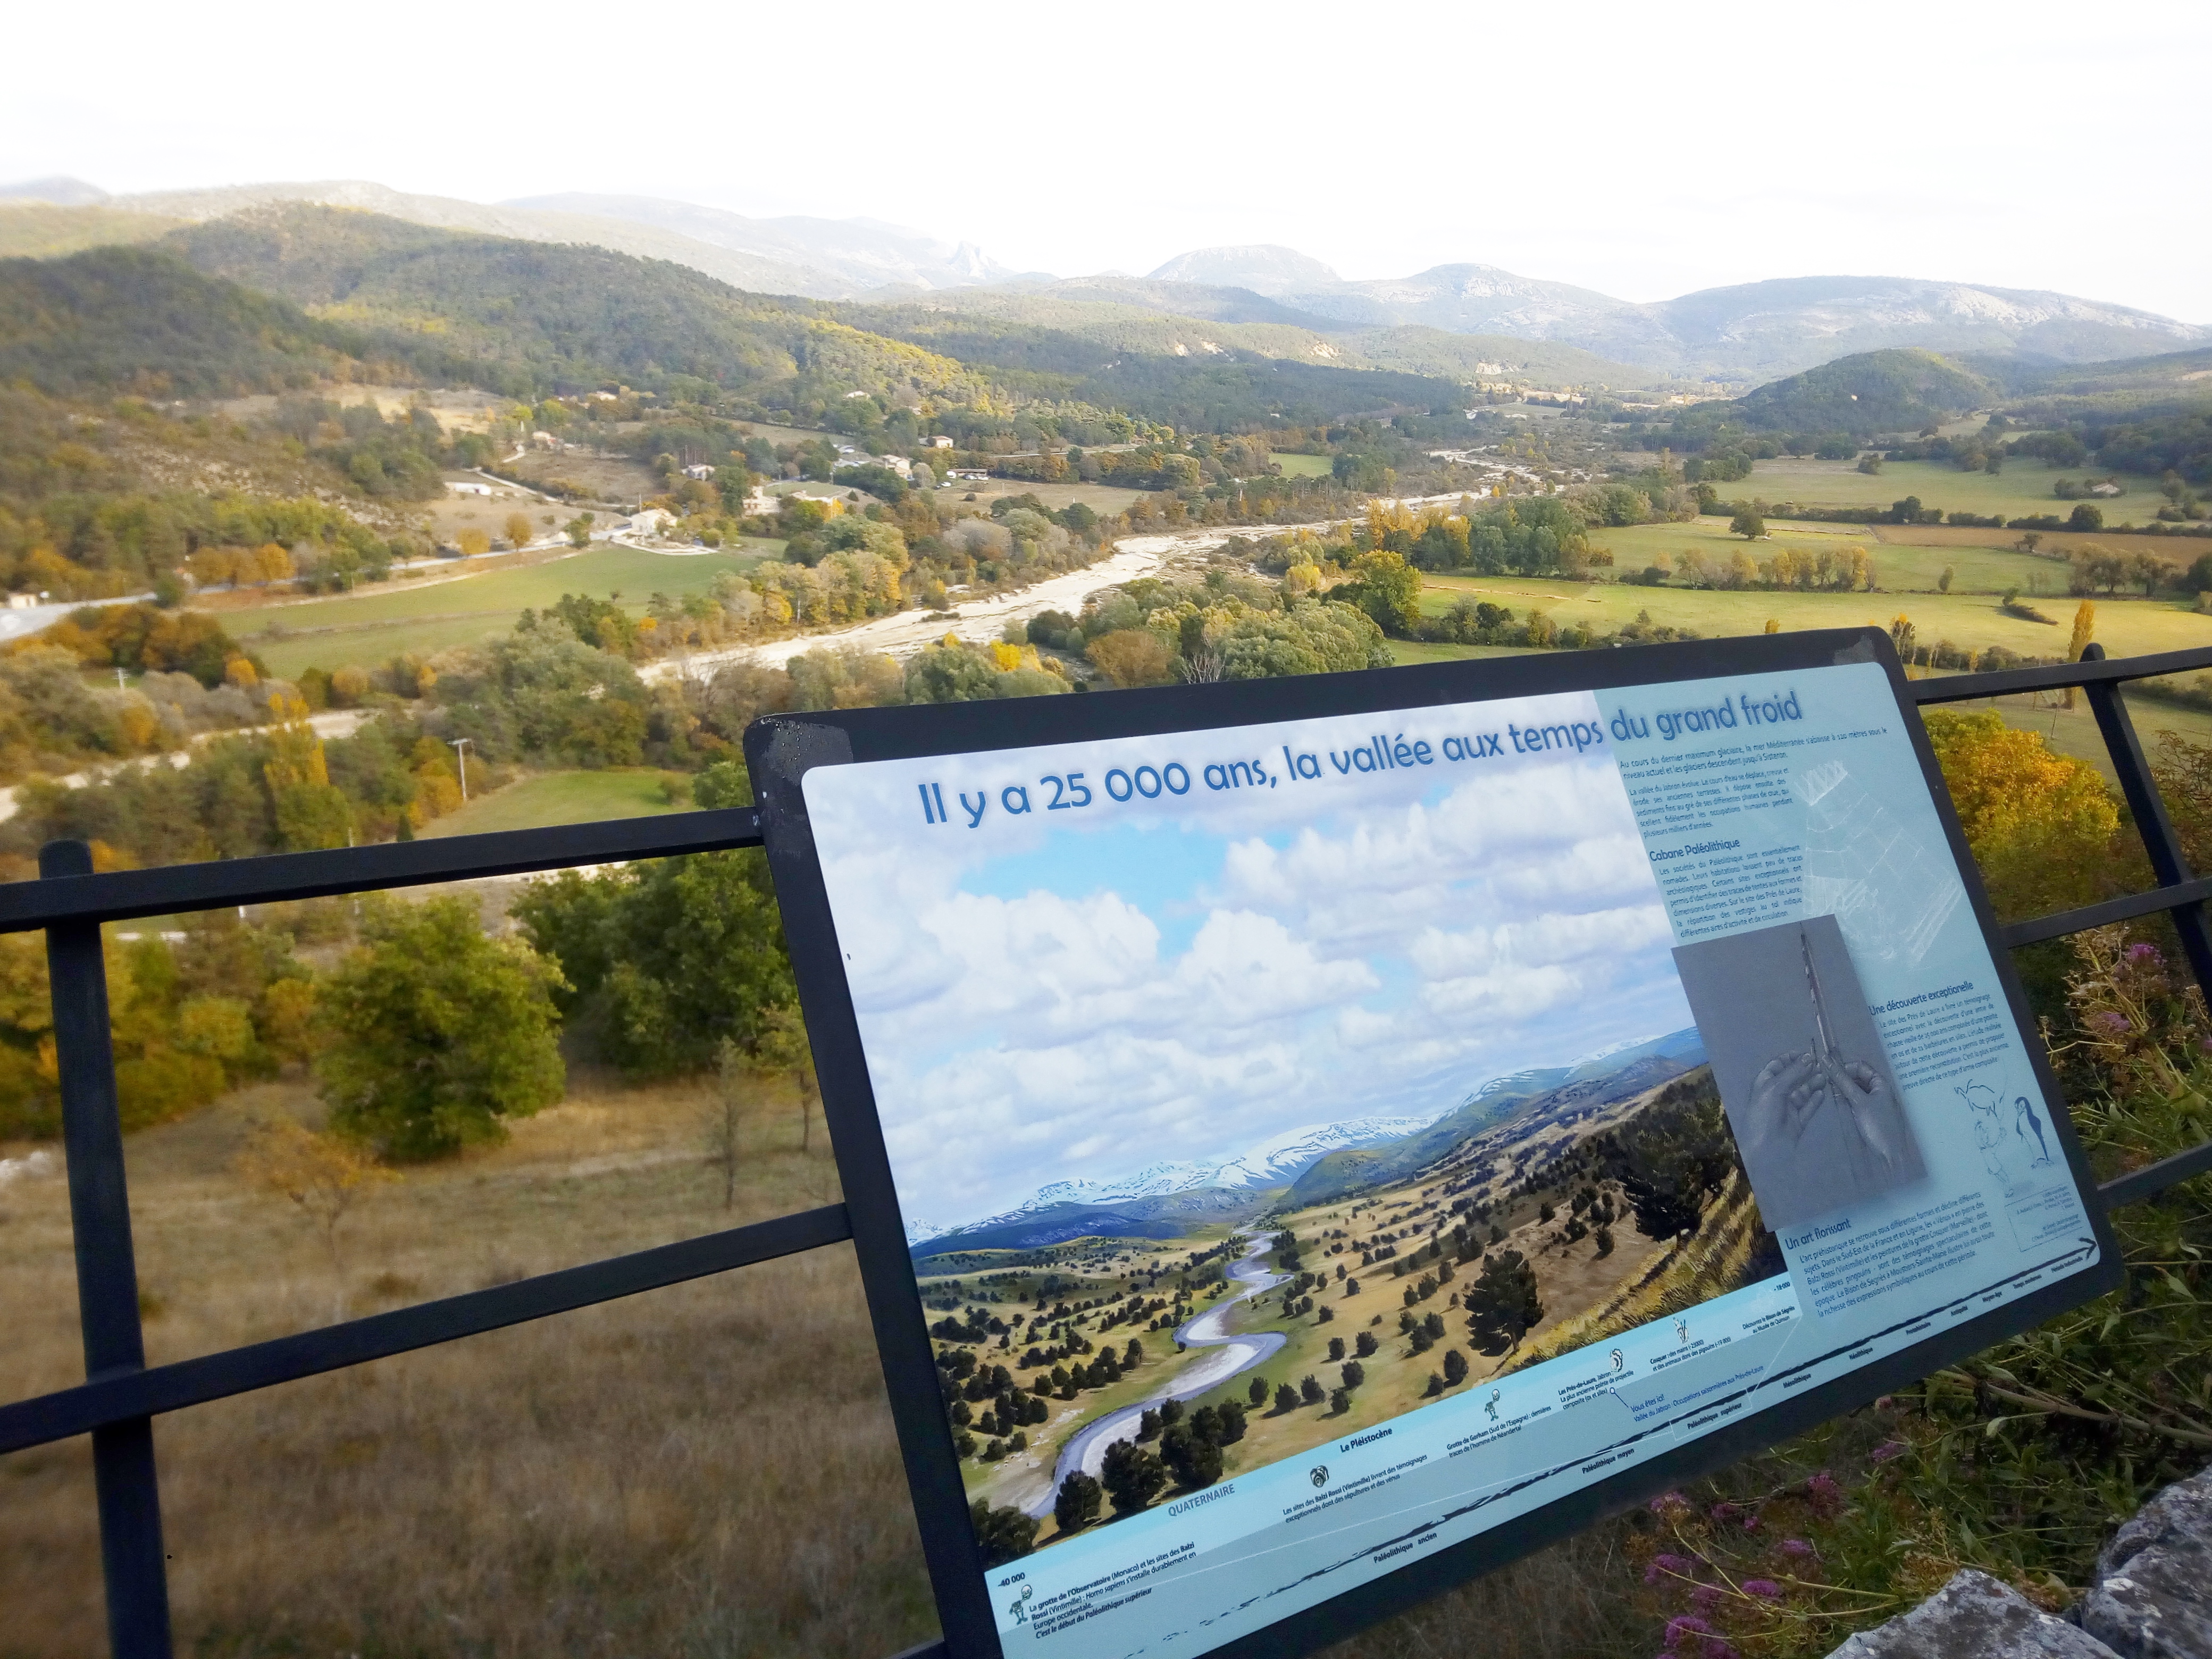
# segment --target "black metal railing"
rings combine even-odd
[[[0,1406],[0,1454],[90,1434],[112,1651],[118,1659],[169,1659],[172,1640],[151,1419],[157,1415],[838,1243],[853,1232],[842,1203],[153,1368],[145,1364],[100,930],[109,921],[760,845],[758,815],[739,809],[97,874],[83,842],[56,842],[43,849],[39,881],[0,885],[0,932],[46,932],[86,1377],[82,1384]],[[1922,705],[2080,687],[2088,701],[2158,884],[2145,892],[2008,926],[2002,943],[2014,948],[2163,911],[2172,917],[2192,973],[2212,1001],[2212,879],[2191,872],[2121,696],[2126,681],[2212,668],[2212,648],[2108,661],[2094,644],[2078,664],[1913,681],[1910,690]],[[2100,1188],[2107,1208],[2137,1202],[2212,1168],[2212,1140]],[[936,1659],[945,1644],[931,1641],[901,1659]]]

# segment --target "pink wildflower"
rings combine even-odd
[[[1779,1601],[1784,1594],[1780,1585],[1772,1580],[1762,1578],[1747,1579],[1741,1587],[1747,1595],[1764,1600]]]
[[[1794,1538],[1784,1540],[1779,1547],[1784,1555],[1797,1560],[1817,1560],[1818,1553],[1814,1547],[1807,1540]]]
[[[1844,1496],[1841,1487],[1828,1471],[1822,1470],[1809,1479],[1807,1484],[1808,1499],[1816,1514],[1825,1517],[1833,1515],[1843,1506]]]
[[[1711,1626],[1705,1620],[1692,1615],[1679,1615],[1669,1620],[1665,1630],[1664,1646],[1670,1652],[1684,1652],[1686,1643],[1697,1642],[1698,1645],[1687,1650],[1694,1652],[1702,1650],[1702,1638],[1713,1633]]]
[[[1687,1578],[1694,1575],[1696,1564],[1683,1556],[1662,1553],[1654,1557],[1645,1571],[1644,1583],[1653,1584],[1668,1577]]]
[[[1905,1455],[1910,1448],[1902,1441],[1891,1441],[1875,1448],[1869,1455],[1870,1462],[1877,1465],[1887,1462]]]

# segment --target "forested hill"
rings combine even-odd
[[[282,203],[179,228],[143,249],[101,248],[40,264],[15,261],[0,305],[0,352],[35,384],[54,392],[160,386],[191,397],[301,385],[363,357],[381,366],[374,376],[472,385],[522,398],[626,385],[696,401],[745,400],[809,424],[851,392],[1000,410],[1030,401],[1069,405],[1090,416],[1114,407],[1187,428],[1220,429],[1276,416],[1308,420],[1459,403],[1462,377],[1404,372],[1427,363],[1351,368],[1296,359],[1307,340],[1185,345],[1178,334],[1208,325],[1140,311],[1061,307],[1048,326],[1022,318],[914,307],[854,307],[746,293],[689,267],[583,246],[532,242],[420,225],[357,210]]]
[[[1687,434],[1727,424],[1755,432],[1823,432],[1867,437],[1883,433],[1907,432],[1998,401],[2000,390],[1985,379],[1933,352],[1900,349],[1857,354],[1761,386],[1734,402],[1706,404],[1686,411],[1674,422],[1674,430]]]
[[[1128,410],[1182,429],[1229,430],[1275,416],[1301,422],[1408,406],[1426,412],[1464,403],[1460,380],[1372,368],[1346,368],[1299,360],[1292,355],[1310,336],[1267,325],[1230,326],[1121,307],[1039,307],[1050,323],[1032,322],[1018,303],[994,312],[966,305],[915,304],[896,306],[843,305],[836,313],[857,326],[924,345],[978,367],[1027,392]]]
[[[1992,401],[1997,394],[1990,382],[1932,352],[1917,349],[1890,349],[1856,355],[1759,386],[1739,401],[1736,411],[1746,425],[1759,430],[1814,430],[1869,434],[1913,429],[1929,421],[1941,421]]]
[[[0,382],[25,380],[57,395],[82,396],[118,390],[206,398],[309,385],[369,349],[369,343],[351,332],[308,317],[292,303],[203,276],[169,254],[135,248],[103,247],[51,261],[26,258],[0,261]]]
[[[288,204],[194,226],[165,237],[160,244],[204,272],[291,301],[323,319],[393,336],[433,337],[447,354],[471,366],[476,382],[513,392],[577,392],[613,380],[656,391],[741,392],[789,381],[834,383],[842,390],[885,391],[896,385],[969,403],[989,392],[982,379],[949,358],[842,325],[817,303],[749,295],[687,267],[592,248],[442,231],[367,213]]]

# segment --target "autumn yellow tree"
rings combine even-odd
[[[532,539],[532,526],[526,514],[514,511],[507,516],[503,526],[505,536],[513,547],[520,549]]]
[[[476,556],[489,550],[490,538],[483,530],[471,526],[460,532],[456,540],[460,550],[465,556]]]
[[[322,741],[308,721],[306,703],[295,696],[278,696],[271,705],[284,724],[270,738],[270,757],[264,765],[264,778],[270,791],[279,834],[287,850],[306,850],[338,847],[348,843],[351,810],[343,792],[329,781]]]
[[[2001,918],[2014,919],[2088,903],[2106,896],[2100,890],[2119,816],[2116,804],[2100,775],[2087,763],[2050,750],[2039,733],[2013,729],[1996,711],[1934,710],[1924,716],[1929,735],[1969,845]]]
[[[2086,647],[2093,641],[2096,608],[2092,600],[2084,598],[2077,607],[2069,639],[2067,661],[2073,662],[2081,661]],[[2077,688],[2069,686],[2064,690],[2064,706],[2070,709],[2075,706]]]
[[[344,1310],[344,1264],[339,1237],[340,1225],[376,1186],[398,1179],[352,1141],[315,1133],[289,1116],[255,1123],[238,1161],[238,1172],[252,1186],[289,1202],[321,1235],[333,1274],[333,1319],[343,1318]]]
[[[295,574],[294,562],[289,551],[282,545],[272,541],[261,545],[252,555],[253,578],[264,583],[288,580]]]

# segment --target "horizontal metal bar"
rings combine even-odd
[[[757,810],[745,807],[229,860],[0,884],[0,933],[28,931],[69,921],[111,921],[246,904],[304,899],[592,864],[669,856],[761,845]]]
[[[2013,949],[2096,927],[2212,899],[2212,878],[2201,878],[2003,927],[2000,932],[2004,947]]]
[[[2212,1170],[2212,1140],[2100,1185],[2099,1191],[2108,1210],[2148,1200],[2166,1188]]]
[[[1909,681],[1908,690],[1917,704],[1942,703],[2101,683],[2120,682],[2212,668],[2212,648],[2200,647],[2160,653]]]
[[[75,1387],[0,1407],[0,1454],[80,1435],[113,1423],[167,1413],[842,1242],[853,1237],[848,1212],[840,1203],[397,1310],[153,1368],[112,1374]]]
[[[941,1637],[916,1645],[895,1656],[893,1659],[945,1659],[950,1651],[949,1645]]]

